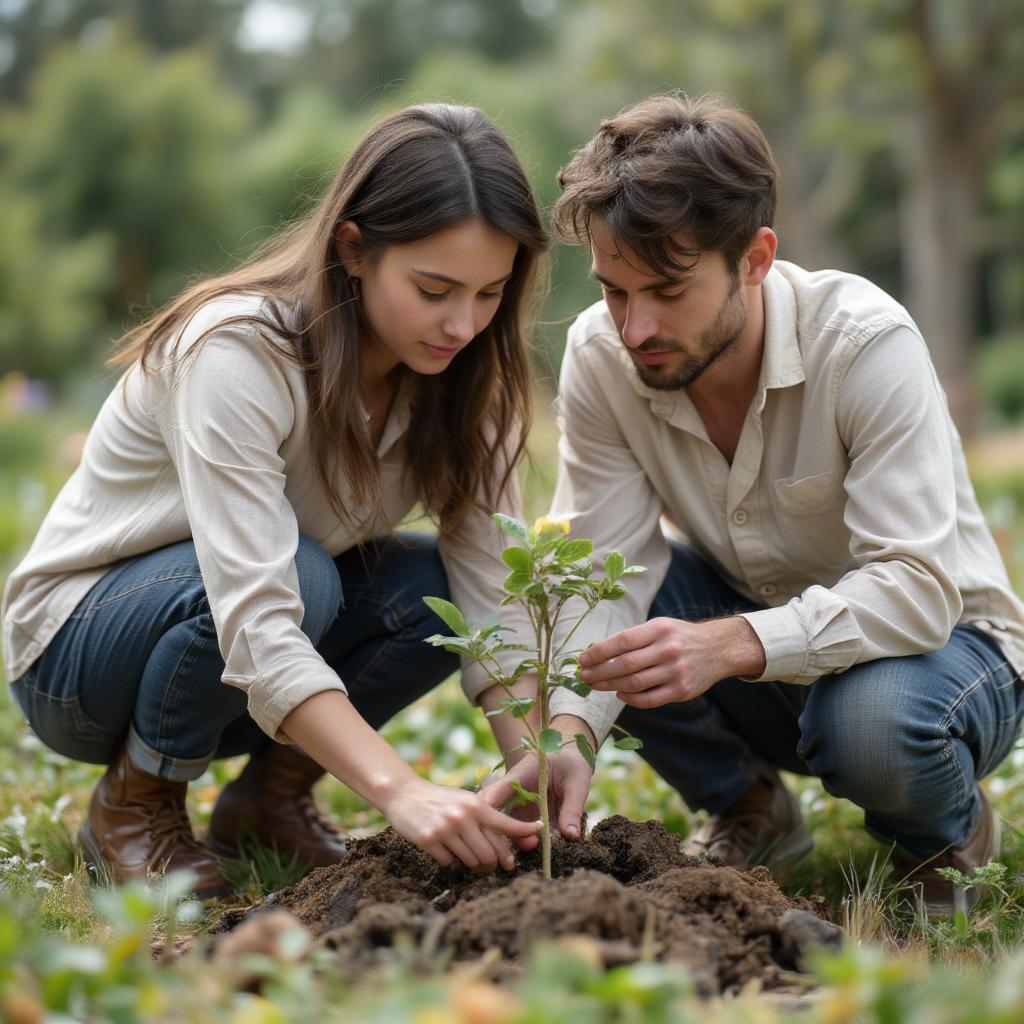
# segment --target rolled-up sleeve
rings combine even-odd
[[[858,566],[829,587],[813,585],[783,606],[743,614],[766,649],[766,668],[760,679],[807,683],[866,661],[935,651],[946,643],[963,610],[958,586],[957,501],[951,446],[956,442],[949,428],[944,399],[922,339],[911,329],[900,327],[877,336],[861,347],[838,384],[837,425],[850,459],[846,476],[844,521],[850,535],[849,552]]]
[[[346,689],[337,675],[323,660],[300,628],[304,612],[295,563],[299,534],[295,513],[285,494],[284,462],[279,449],[295,426],[295,400],[282,367],[251,332],[222,329],[209,336],[195,351],[161,368],[168,385],[167,400],[155,414],[178,477],[225,668],[222,681],[246,692],[249,713],[265,733],[281,741],[280,722],[298,705],[319,691]]]

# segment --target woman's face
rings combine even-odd
[[[502,300],[504,286],[511,276],[518,243],[481,219],[474,219],[437,233],[417,242],[391,245],[369,266],[358,270],[363,310],[371,333],[365,384],[372,384],[401,364],[418,373],[439,374],[491,322]]]

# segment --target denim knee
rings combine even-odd
[[[810,773],[819,778],[829,793],[881,814],[898,815],[920,810],[920,801],[930,799],[937,780],[936,771],[948,763],[948,737],[942,737],[938,717],[932,723],[920,704],[903,699],[905,692],[897,685],[888,690],[860,684],[862,680],[840,676],[824,677],[814,684],[799,720],[800,734],[798,753]]]
[[[334,561],[324,548],[306,536],[300,536],[295,558],[295,563],[304,610],[301,626],[304,633],[316,644],[324,635],[337,616],[343,597],[341,578]]]

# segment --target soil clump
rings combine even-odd
[[[504,982],[520,975],[534,942],[582,936],[591,954],[606,966],[646,959],[683,963],[698,992],[707,996],[736,990],[755,978],[765,990],[789,985],[803,952],[790,923],[814,917],[811,902],[786,898],[765,867],[742,871],[685,856],[679,838],[654,821],[638,823],[616,816],[600,822],[587,839],[572,843],[553,837],[551,882],[541,877],[539,852],[519,853],[515,870],[477,877],[459,864],[444,868],[389,829],[353,844],[340,864],[315,870],[293,888],[272,895],[249,915],[271,909],[290,911],[311,932],[318,944],[336,950],[344,969],[360,973],[393,957],[396,944],[413,949],[425,963],[449,949],[452,964],[481,963],[489,979]],[[835,946],[839,940],[839,928],[813,918],[818,941]],[[216,930],[227,930],[239,921],[235,915]]]

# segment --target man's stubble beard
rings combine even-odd
[[[675,368],[648,366],[634,360],[634,365],[642,383],[650,389],[672,391],[684,388],[695,382],[708,368],[732,348],[740,338],[747,322],[746,306],[739,292],[739,280],[736,276],[728,294],[718,310],[714,319],[699,336],[696,354],[687,356]],[[632,351],[682,351],[682,346],[676,341],[666,342],[660,339],[652,339]]]

